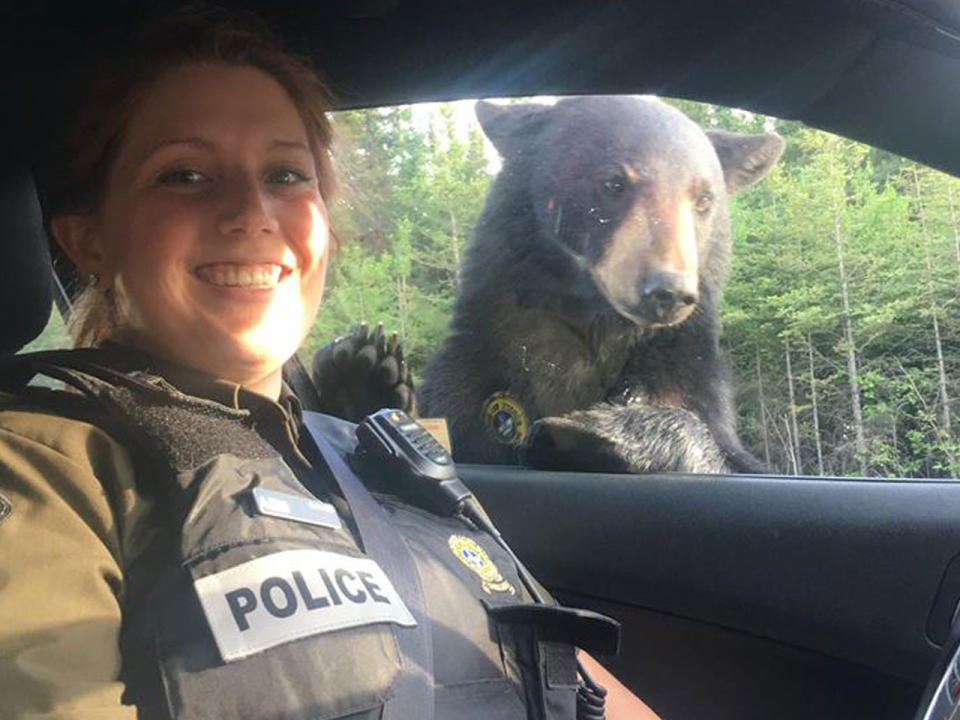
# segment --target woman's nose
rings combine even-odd
[[[276,232],[279,226],[273,212],[268,192],[254,179],[243,178],[234,180],[226,185],[222,212],[219,223],[221,233],[231,235],[235,234],[250,235]]]

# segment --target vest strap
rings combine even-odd
[[[378,562],[388,575],[416,621],[416,627],[394,627],[404,666],[394,686],[394,694],[384,709],[383,720],[434,720],[433,659],[430,621],[426,614],[424,595],[415,561],[402,536],[390,522],[385,511],[356,476],[329,438],[328,434],[346,425],[338,420],[335,427],[330,425],[332,419],[314,412],[304,411],[303,423],[324,459],[351,509],[366,554]]]

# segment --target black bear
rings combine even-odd
[[[562,99],[554,105],[477,103],[476,112],[481,126],[504,160],[492,185],[463,264],[450,333],[429,366],[418,400],[423,415],[447,417],[457,461],[513,464],[521,459],[535,465],[572,469],[644,472],[662,470],[752,472],[763,467],[743,446],[737,434],[729,371],[718,345],[718,308],[732,250],[727,196],[761,179],[780,157],[785,143],[774,133],[752,135],[702,130],[682,113],[660,101],[635,97],[596,96]]]

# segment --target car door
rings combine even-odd
[[[673,474],[636,476],[538,472],[516,468],[461,467],[462,476],[476,492],[510,543],[535,574],[564,602],[606,613],[623,622],[621,655],[606,660],[619,677],[669,720],[701,718],[861,718],[903,720],[912,716],[960,599],[960,566],[955,562],[960,544],[960,486],[950,482],[747,476],[700,476]]]

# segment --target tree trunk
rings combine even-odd
[[[817,459],[818,475],[822,476],[825,474],[823,460],[822,444],[820,435],[819,412],[816,381],[814,369],[812,340],[808,333],[807,339],[808,345],[809,373],[809,378],[813,420],[814,428],[814,435]]]
[[[764,394],[760,358],[760,350],[758,345],[756,348],[756,365],[761,422],[761,426],[765,464],[769,468],[771,462],[769,440],[767,425],[767,417]]]
[[[850,309],[848,279],[845,267],[843,238],[841,233],[839,189],[838,184],[834,181],[832,190],[833,194],[833,231],[840,285],[842,314],[851,406],[855,436],[854,446],[861,475],[867,475],[867,452],[862,414],[861,398],[857,364],[856,345],[854,339],[852,317]]]
[[[453,281],[453,288],[455,292],[458,289],[460,264],[461,264],[456,217],[453,210],[449,210],[451,230],[451,245],[454,264]]]
[[[958,278],[958,285],[960,285],[960,226],[957,215],[953,192],[953,179],[948,177],[947,186],[947,195],[954,240],[954,244],[956,267]]]
[[[936,298],[933,276],[934,271],[930,254],[930,240],[926,220],[919,177],[915,166],[911,166],[916,194],[917,206],[923,242],[925,267],[927,275],[927,285],[934,335],[938,374],[938,391],[942,412],[942,435],[948,443],[952,442],[951,418],[945,366],[938,315],[939,307]],[[952,453],[948,451],[947,455],[952,464],[956,461]],[[956,472],[951,468],[950,476],[956,479]]]
[[[786,366],[788,383],[789,403],[790,403],[789,412],[792,429],[792,435],[794,458],[795,474],[803,474],[800,451],[800,444],[795,393],[794,382],[794,377],[792,373],[792,367],[790,346],[789,339],[785,339],[785,348]]]
[[[408,337],[407,330],[407,323],[409,311],[409,298],[407,277],[403,274],[399,274],[396,280],[396,285],[397,304],[400,327],[400,338],[405,341]]]
[[[953,437],[951,425],[950,401],[947,389],[947,382],[940,330],[936,310],[933,312],[933,324],[938,370],[938,378],[939,392],[942,409],[943,434],[947,443],[952,444]],[[952,466],[957,462],[952,451],[948,450],[947,454]],[[955,479],[958,473],[951,467],[950,476]]]
[[[789,466],[791,475],[799,475],[798,464],[795,448],[795,440],[791,426],[791,421],[789,415],[783,419],[786,436],[784,443],[784,449],[788,458]]]

